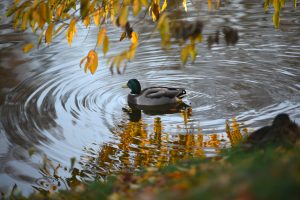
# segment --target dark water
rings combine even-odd
[[[249,131],[269,123],[276,114],[286,111],[296,123],[300,123],[300,12],[289,5],[282,11],[280,30],[275,30],[272,23],[272,13],[264,13],[260,1],[235,1],[222,6],[219,11],[207,11],[206,3],[194,2],[193,7],[189,2],[188,13],[176,13],[179,19],[193,20],[200,19],[205,23],[203,34],[204,38],[223,25],[230,26],[238,29],[240,38],[237,45],[227,47],[224,41],[208,50],[205,43],[198,45],[198,56],[196,62],[181,66],[179,50],[176,46],[165,52],[160,47],[160,39],[157,33],[152,34],[153,27],[150,19],[142,21],[135,29],[141,33],[140,39],[144,42],[139,46],[135,60],[128,65],[125,74],[111,74],[106,60],[99,49],[99,68],[95,75],[85,74],[79,66],[79,61],[95,46],[97,32],[96,28],[87,29],[79,26],[72,47],[68,47],[64,34],[56,39],[49,47],[45,46],[26,55],[22,53],[22,46],[31,41],[37,41],[37,37],[29,32],[14,32],[4,18],[0,18],[0,100],[1,104],[0,139],[0,192],[8,192],[15,183],[27,195],[34,187],[54,191],[53,185],[63,189],[73,183],[75,179],[82,180],[104,179],[105,175],[125,170],[134,170],[141,166],[160,166],[189,156],[212,156],[221,148],[228,147],[233,143],[225,130],[225,121],[236,117],[241,129],[248,127]],[[143,88],[153,85],[173,86],[186,88],[187,92],[186,103],[191,106],[191,110],[184,110],[171,114],[152,115],[142,112],[131,113],[126,101],[128,90],[121,87],[129,78],[136,78],[140,80]],[[116,54],[129,45],[125,42],[117,42],[122,30],[112,29],[109,33],[111,42],[110,55]],[[69,170],[72,156],[76,158],[75,169],[72,176]],[[141,116],[141,121],[131,120]],[[36,152],[30,157],[28,151]],[[61,167],[55,169],[59,163]]]

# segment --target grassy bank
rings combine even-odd
[[[294,148],[272,147],[270,146],[263,149],[251,149],[236,148],[223,152],[221,156],[213,158],[185,160],[173,165],[161,169],[147,168],[138,173],[128,173],[109,178],[108,183],[103,183],[95,182],[88,185],[82,185],[70,191],[63,191],[46,196],[39,194],[33,194],[29,197],[16,196],[11,198],[22,199],[106,199],[116,200],[119,199],[221,199],[298,199],[300,188],[300,145],[296,145]]]

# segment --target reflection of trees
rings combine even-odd
[[[153,124],[146,124],[141,118],[137,121],[128,121],[120,130],[115,130],[113,134],[117,137],[117,141],[103,145],[96,157],[91,154],[94,159],[84,159],[88,162],[82,162],[84,168],[86,169],[92,166],[97,169],[95,174],[93,176],[102,178],[111,173],[118,173],[124,171],[133,171],[141,167],[159,167],[164,166],[169,163],[173,163],[183,159],[195,157],[206,157],[206,150],[217,153],[221,148],[225,147],[228,142],[233,145],[239,142],[242,138],[242,132],[236,120],[234,118],[231,125],[226,121],[226,132],[228,139],[226,140],[218,134],[203,134],[199,127],[195,132],[195,128],[188,128],[189,124],[189,119],[191,115],[191,108],[187,108],[181,111],[180,111],[183,118],[184,128],[177,126],[178,131],[174,132],[181,132],[185,130],[186,134],[170,134],[163,130],[164,124],[160,117],[155,117],[153,120]],[[142,115],[135,110],[131,110],[130,112],[126,111],[129,115],[129,119],[138,119],[135,117],[130,114],[140,116]]]

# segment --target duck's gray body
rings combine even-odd
[[[128,96],[128,103],[130,104],[144,106],[158,106],[171,104],[175,104],[182,101],[181,100],[181,99],[186,92],[183,88],[178,88],[158,87],[150,87],[143,90],[142,90],[140,94],[136,94],[130,93]]]

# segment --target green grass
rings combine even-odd
[[[46,196],[39,194],[33,194],[27,198],[20,196],[13,197],[16,199],[42,199],[46,198],[57,199],[149,199],[236,199],[298,199],[300,188],[300,145],[293,148],[273,147],[270,146],[264,149],[251,149],[246,150],[239,147],[223,152],[221,156],[213,158],[186,160],[163,168],[158,170],[153,168],[145,168],[141,172],[133,174],[124,174],[111,178],[105,183],[96,182],[76,188],[70,191],[62,191]]]

